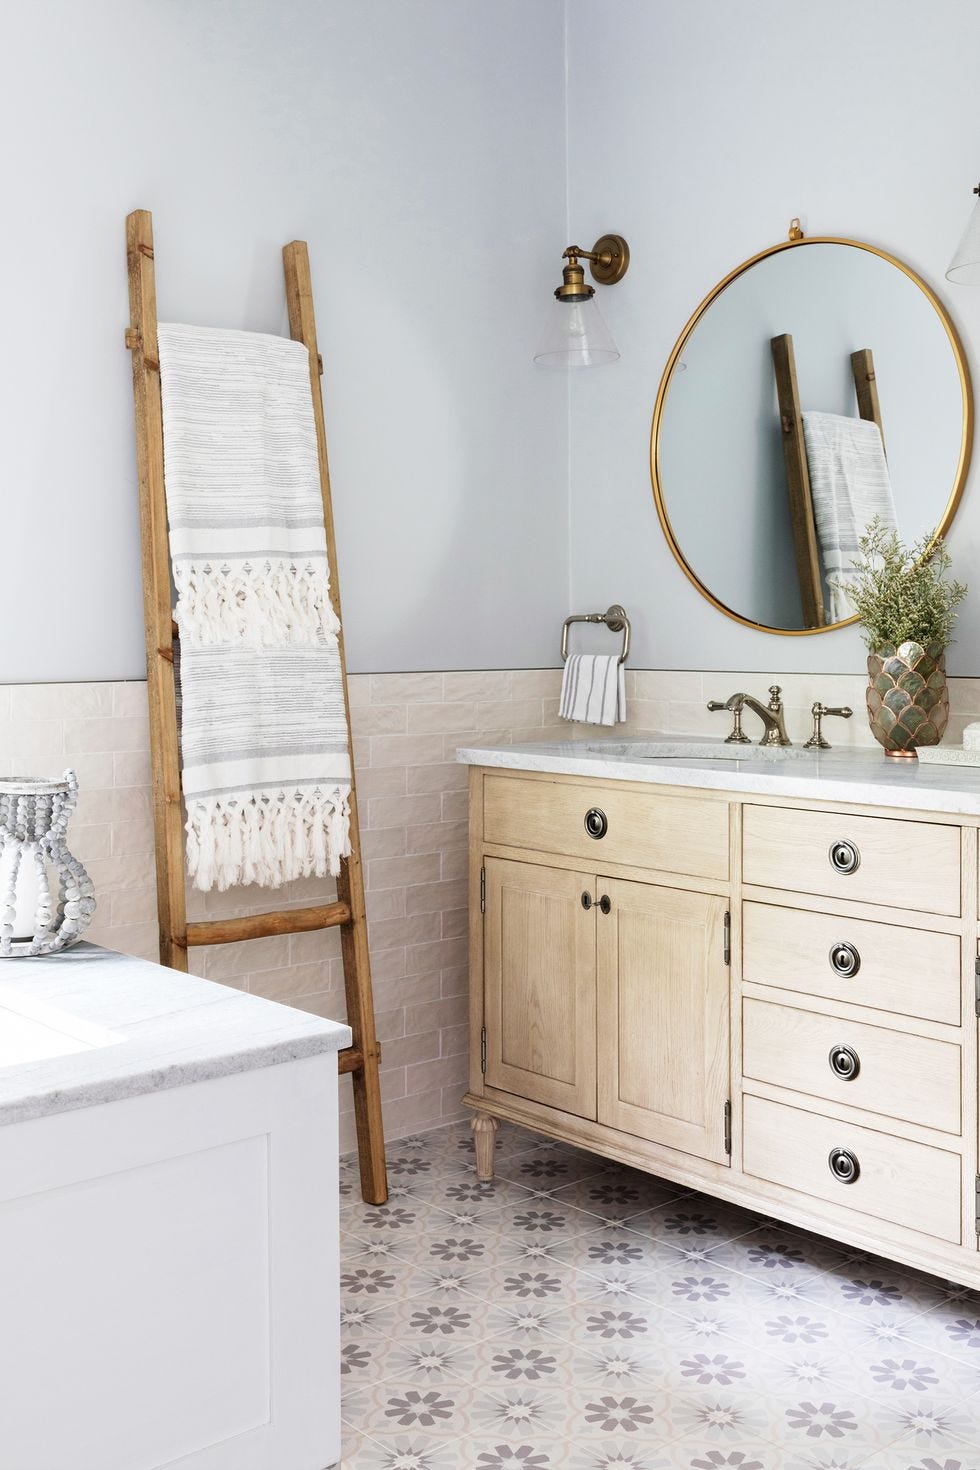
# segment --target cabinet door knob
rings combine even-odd
[[[861,958],[858,950],[854,945],[846,941],[841,941],[833,945],[829,953],[830,964],[835,973],[842,978],[851,978],[857,974],[861,965]]]
[[[592,807],[586,812],[584,820],[585,830],[590,837],[597,840],[605,836],[608,829],[608,820],[606,815],[600,808]]]
[[[854,873],[860,865],[860,854],[856,845],[845,839],[840,839],[831,844],[829,851],[829,859],[832,866],[837,872],[846,875]]]
[[[612,906],[611,899],[606,895],[602,895],[599,900],[599,906],[600,910],[604,915],[608,915],[611,911]]]
[[[845,1081],[855,1080],[860,1071],[860,1058],[854,1049],[841,1043],[831,1048],[828,1058],[831,1069],[838,1078]]]
[[[584,891],[581,896],[581,902],[582,906],[586,911],[590,910],[593,905],[593,899],[591,895],[588,891]]]
[[[855,1183],[860,1174],[860,1166],[858,1158],[852,1151],[842,1148],[833,1148],[828,1155],[828,1165],[835,1178],[841,1183],[850,1184]]]

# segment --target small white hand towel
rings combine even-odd
[[[874,422],[838,415],[808,411],[801,414],[817,533],[826,577],[842,585],[830,589],[829,615],[835,622],[854,615],[846,589],[857,577],[852,565],[859,552],[859,540],[876,515],[889,531],[897,526],[894,500],[880,431]]]
[[[565,661],[559,711],[560,719],[610,726],[626,720],[625,674],[624,666],[616,655],[573,654]]]

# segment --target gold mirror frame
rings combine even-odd
[[[754,630],[786,636],[812,636],[846,627],[858,621],[857,615],[816,628],[792,629],[772,627],[741,615],[715,597],[700,579],[685,557],[674,535],[666,506],[659,465],[659,444],[663,417],[675,367],[697,324],[717,298],[739,277],[765,259],[781,252],[819,244],[849,246],[879,257],[897,268],[921,290],[935,310],[945,330],[953,351],[961,387],[963,422],[959,457],[953,486],[932,544],[943,538],[952,522],[964,490],[972,452],[974,407],[970,372],[960,337],[945,306],[932,288],[910,267],[888,252],[867,243],[842,237],[818,236],[795,238],[770,247],[749,258],[724,277],[701,302],[684,327],[669,356],[659,387],[652,421],[650,457],[653,492],[658,517],[671,552],[688,579],[707,601],[727,617]]]

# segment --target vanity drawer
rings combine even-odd
[[[961,1057],[959,1045],[747,997],[743,1002],[743,1075],[747,1078],[958,1136],[961,1132]]]
[[[961,1023],[961,954],[959,936],[926,931],[749,901],[743,905],[743,975],[744,981],[957,1026]]]
[[[960,914],[960,835],[957,827],[887,818],[840,815],[828,812],[746,805],[743,814],[743,875],[744,883],[951,916]]]
[[[743,1169],[746,1174],[926,1235],[959,1244],[961,1237],[961,1160],[957,1154],[748,1095],[743,1098]],[[843,1182],[830,1167],[837,1150],[846,1152],[856,1164],[857,1174],[851,1183]],[[838,1166],[848,1167],[846,1158]]]
[[[571,856],[599,870],[604,863],[627,865],[719,880],[729,878],[728,806],[725,801],[662,795],[656,792],[606,788],[489,775],[484,778],[484,830],[485,842]]]

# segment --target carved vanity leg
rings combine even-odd
[[[481,1182],[488,1182],[494,1178],[494,1162],[495,1144],[498,1127],[498,1120],[485,1114],[475,1113],[471,1125],[474,1137],[477,1179]]]

